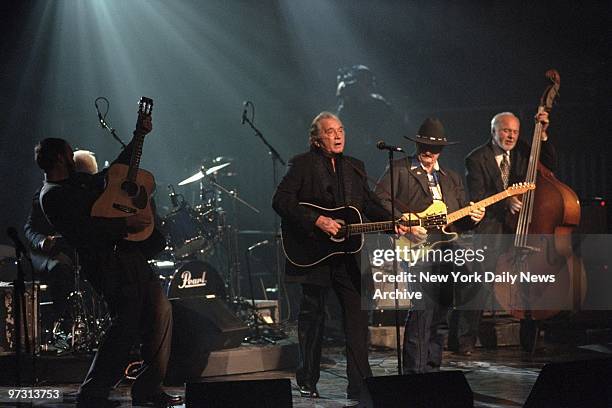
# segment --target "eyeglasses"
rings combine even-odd
[[[328,137],[333,137],[337,135],[344,135],[344,128],[342,127],[338,127],[340,128],[328,128],[324,130],[325,135],[330,136]]]

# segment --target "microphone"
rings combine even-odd
[[[388,145],[383,141],[381,140],[377,142],[376,147],[381,150],[386,150],[400,152],[404,152],[404,151],[401,147],[397,146]]]
[[[6,231],[6,232],[9,237],[14,243],[16,249],[16,253],[18,254],[21,253],[25,255],[26,251],[25,247],[22,242],[18,236],[16,229],[13,227],[8,227]]]
[[[246,120],[247,114],[247,109],[249,102],[250,101],[244,101],[243,104],[243,110],[241,119],[241,123],[243,126]]]
[[[258,242],[247,249],[247,252],[250,252],[256,248],[260,246],[268,244],[269,242],[268,240],[265,240]]]
[[[106,128],[104,119],[103,118],[100,112],[96,107],[97,114],[98,118],[101,128]]]

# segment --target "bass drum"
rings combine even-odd
[[[199,261],[192,261],[184,264],[174,273],[168,292],[168,298],[192,298],[194,297],[215,298],[225,301],[226,295],[225,283],[219,274],[210,264]]]

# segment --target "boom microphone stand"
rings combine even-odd
[[[285,167],[286,163],[282,158],[275,148],[268,142],[264,136],[254,124],[254,104],[250,101],[244,101],[243,106],[242,119],[241,123],[243,124],[247,123],[255,133],[255,134],[264,144],[268,148],[269,154],[272,160],[273,176],[273,190],[278,186],[278,165],[279,161]],[[276,259],[277,283],[278,288],[279,316],[279,321],[283,320],[281,303],[284,292],[282,289],[283,285],[282,280],[280,250],[280,232],[279,234],[280,225],[278,215],[274,214],[274,234],[276,250],[275,249]],[[252,111],[252,116],[250,120],[247,116],[247,109],[250,104]]]

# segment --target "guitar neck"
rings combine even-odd
[[[496,194],[479,201],[472,205],[453,212],[447,215],[447,220],[448,224],[452,223],[464,217],[468,216],[473,209],[486,207],[498,202],[512,195],[507,191],[505,190]]]
[[[137,132],[135,132],[133,137],[132,146],[132,153],[128,172],[127,179],[133,182],[136,180],[137,173],[139,168],[141,159],[144,140],[145,135]]]
[[[389,231],[393,229],[393,221],[382,221],[384,222],[361,223],[348,225],[349,234],[354,235],[366,233]],[[415,219],[410,221],[400,220],[395,223],[407,226],[416,226],[421,224],[420,219]]]

